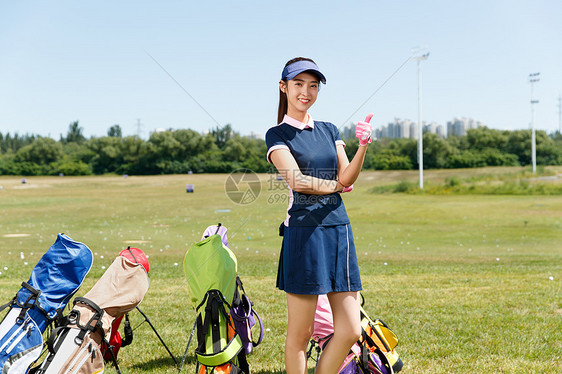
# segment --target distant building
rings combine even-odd
[[[417,139],[418,131],[416,122],[413,122],[407,119],[403,120],[395,117],[395,120],[387,125],[375,130],[375,136],[378,138],[396,138]],[[423,122],[423,131],[436,134],[441,137],[444,137],[444,127],[434,122],[431,123]]]
[[[355,134],[356,124],[351,123],[353,124],[346,126],[341,130],[341,135],[342,139],[347,139],[354,138],[355,136]]]
[[[446,132],[444,126],[435,122],[423,122],[423,132],[435,134],[440,138],[444,138],[447,136],[465,136],[467,130],[484,126],[482,122],[468,118],[455,118],[451,121],[447,122]],[[417,139],[418,135],[418,127],[416,122],[406,119],[396,118],[386,126],[378,127],[373,127],[373,133],[376,138],[389,138],[396,139],[400,138],[413,139]],[[341,135],[343,139],[355,138],[355,133],[356,123],[342,128]]]
[[[257,133],[253,131],[252,130],[248,136],[249,137],[253,139],[263,139],[263,135],[261,133]]]
[[[484,126],[482,122],[469,118],[455,118],[451,121],[447,122],[447,137],[454,136],[465,136],[468,129],[473,129]]]

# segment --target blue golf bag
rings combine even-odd
[[[0,324],[0,373],[5,374],[18,374],[27,373],[29,366],[38,359],[43,348],[43,332],[56,320],[62,317],[62,312],[67,304],[80,287],[84,279],[92,267],[93,257],[91,250],[84,244],[73,240],[64,234],[58,234],[56,241],[42,257],[34,268],[28,281],[22,283],[22,287],[11,301],[4,305],[0,306],[0,312],[9,307],[9,311]]]

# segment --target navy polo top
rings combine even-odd
[[[345,145],[336,126],[329,122],[313,121],[309,116],[306,124],[285,115],[282,123],[269,129],[266,134],[267,154],[267,160],[271,163],[270,156],[271,152],[277,149],[288,149],[295,159],[302,174],[325,180],[337,180],[337,155],[336,144]],[[289,204],[285,226],[328,226],[344,224],[348,224],[349,220],[340,193],[335,193],[324,195],[303,194],[289,189]]]

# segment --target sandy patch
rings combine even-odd
[[[46,188],[51,186],[47,184],[21,184],[23,185],[18,185],[11,187],[14,189],[29,189],[42,188]]]
[[[28,237],[32,234],[4,234],[3,237],[10,238],[27,237]]]

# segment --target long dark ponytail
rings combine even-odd
[[[284,117],[287,113],[288,107],[287,95],[279,89],[279,99],[278,116],[278,120],[277,122],[278,124],[282,122]],[[286,67],[298,61],[309,61],[315,63],[312,59],[303,57],[298,57],[288,61],[285,65],[285,67]],[[287,83],[287,79],[281,79],[286,83]]]

